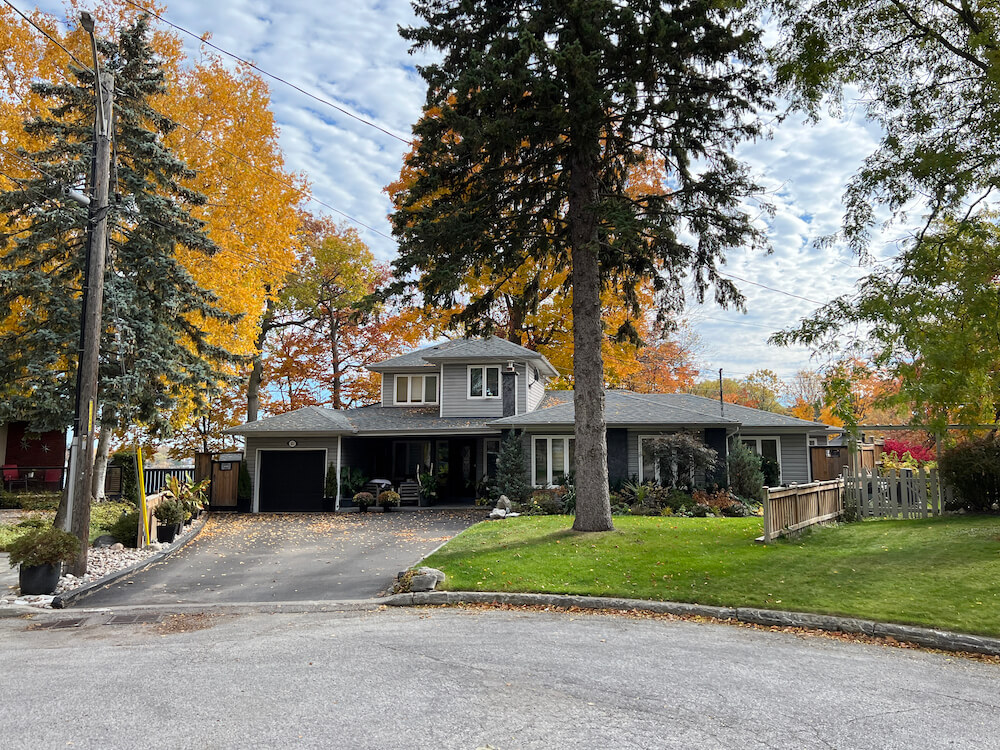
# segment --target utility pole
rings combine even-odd
[[[723,368],[719,368],[719,392],[720,414],[723,418],[725,417],[724,406],[723,379]]]
[[[80,539],[81,549],[73,568],[74,575],[82,576],[87,568],[94,460],[93,433],[97,410],[99,353],[102,324],[111,151],[111,130],[114,84],[113,76],[100,72],[93,20],[85,11],[81,16],[81,24],[90,36],[94,63],[96,109],[92,193],[89,207],[87,244],[80,343],[77,371],[77,394],[71,455],[70,477],[66,515],[70,531]]]

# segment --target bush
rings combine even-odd
[[[160,502],[153,511],[154,516],[163,524],[167,526],[183,523],[188,515],[184,505],[179,500],[173,499],[165,499]]]
[[[506,495],[512,503],[525,503],[532,494],[532,489],[527,474],[528,470],[523,448],[521,437],[512,432],[502,441],[497,461],[497,489],[500,494]]]
[[[362,491],[354,494],[353,499],[354,504],[360,508],[365,509],[375,504],[375,498],[371,493]]]
[[[1000,442],[996,435],[991,434],[981,438],[971,439],[944,452],[941,456],[939,466],[940,476],[956,490],[958,505],[972,511],[979,512],[996,510],[1000,499]]]
[[[133,510],[133,506],[127,503],[108,501],[101,501],[93,504],[91,512],[91,533],[112,533],[112,529],[123,513]]]
[[[249,502],[252,498],[252,481],[247,467],[246,460],[240,462],[237,490],[237,500],[243,503]]]
[[[384,508],[396,506],[400,505],[400,495],[394,491],[390,490],[382,491],[378,496],[378,505]]]
[[[121,498],[138,507],[140,499],[137,478],[136,458],[134,452],[123,450],[113,453],[108,464],[121,467]]]
[[[661,481],[671,487],[694,487],[697,474],[708,474],[713,472],[718,464],[718,453],[707,445],[698,437],[688,432],[681,432],[656,438],[651,441],[653,453],[658,463]]]
[[[528,502],[521,505],[518,510],[526,515],[560,515],[566,513],[566,504],[565,500],[566,492],[565,488],[556,488],[554,489],[540,489],[533,492]]]
[[[80,550],[80,542],[73,534],[51,527],[33,530],[10,543],[8,547],[10,567],[19,565],[30,567],[44,565],[55,565],[61,563],[72,563],[76,558]]]
[[[364,473],[358,467],[344,467],[341,472],[342,495],[352,497],[363,490],[364,485],[367,483],[368,479]]]
[[[777,461],[771,457],[761,456],[761,471],[764,476],[764,486],[769,487],[775,487],[781,485],[780,467]]]
[[[126,547],[135,547],[137,543],[141,513],[135,509],[120,514],[108,530],[109,534]]]
[[[36,492],[26,493],[19,492],[15,493],[7,493],[0,498],[0,508],[18,508],[29,511],[53,511],[57,510],[61,497],[61,492]]]
[[[765,479],[764,474],[761,469],[761,457],[741,443],[737,443],[727,458],[729,474],[730,488],[734,493],[742,498],[757,499],[761,497]]]

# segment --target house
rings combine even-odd
[[[66,458],[66,430],[54,430],[42,433],[31,432],[26,421],[12,421],[0,424],[0,464],[2,468],[3,485],[5,489],[30,488],[34,489],[57,490],[61,488]]]
[[[495,337],[447,341],[386,360],[369,368],[382,375],[382,399],[378,405],[342,410],[308,407],[226,430],[246,438],[245,456],[254,487],[250,511],[316,511],[340,506],[341,497],[323,499],[325,477],[355,469],[366,477],[413,489],[420,474],[429,472],[441,477],[440,496],[447,502],[472,501],[482,478],[494,476],[502,438],[512,430],[523,437],[531,480],[539,488],[560,483],[572,469],[574,457],[574,412],[572,391],[548,390],[545,385],[559,374],[543,355],[507,341]],[[657,479],[657,465],[652,459],[651,439],[682,430],[694,432],[723,457],[737,440],[778,462],[783,483],[810,482],[809,437],[826,433],[826,425],[687,394],[645,394],[614,390],[606,392],[606,409],[609,479],[614,482]]]

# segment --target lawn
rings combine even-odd
[[[1000,636],[1000,516],[959,516],[907,521],[873,521],[814,529],[797,540],[780,540],[767,547],[752,541],[763,533],[760,518],[616,517],[614,532],[584,534],[573,532],[569,516],[539,516],[480,523],[456,537],[423,562],[448,574],[443,588],[450,590],[560,593],[758,607],[843,615]]]

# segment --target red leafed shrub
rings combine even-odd
[[[935,455],[933,450],[918,444],[908,444],[904,441],[887,439],[884,444],[884,452],[893,456],[900,461],[908,454],[919,464],[931,462],[935,460]]]

